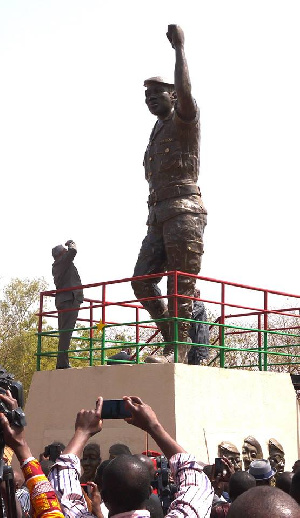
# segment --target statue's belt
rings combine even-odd
[[[201,196],[200,190],[198,186],[194,184],[189,184],[183,185],[172,186],[161,189],[157,192],[152,190],[148,198],[148,206],[154,205],[158,202],[171,198],[189,195],[193,195],[192,194]]]

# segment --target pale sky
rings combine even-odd
[[[13,277],[45,276],[50,289],[54,288],[51,273],[51,247],[73,238],[79,247],[76,262],[83,284],[130,277],[146,230],[148,186],[144,178],[143,155],[155,120],[144,103],[143,79],[155,75],[174,76],[174,52],[165,35],[169,23],[177,23],[184,29],[193,94],[201,110],[201,165],[199,183],[208,214],[201,274],[205,276],[293,293],[300,293],[298,224],[300,153],[299,1],[295,0],[223,0],[167,1],[155,0],[151,2],[88,0],[0,0],[0,114],[1,226],[2,252],[0,283],[5,284]]]

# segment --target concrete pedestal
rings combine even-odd
[[[299,437],[298,404],[289,374],[235,370],[177,364],[145,364],[141,365],[117,365],[37,372],[34,375],[25,410],[28,425],[25,433],[34,455],[38,456],[48,444],[55,440],[67,443],[73,433],[76,414],[82,408],[93,408],[98,394],[107,399],[120,399],[124,395],[137,395],[152,406],[167,431],[187,450],[194,453],[203,463],[213,463],[216,456],[218,443],[225,440],[234,443],[241,452],[244,438],[251,434],[261,443],[264,459],[268,457],[267,443],[270,438],[275,438],[282,444],[285,451],[286,470],[290,470],[295,460],[299,458]],[[92,438],[90,442],[99,442],[103,460],[107,458],[110,444],[121,442],[127,444],[134,454],[146,450],[147,440],[146,434],[121,420],[106,420],[102,432]],[[157,449],[155,443],[149,438],[149,449]]]

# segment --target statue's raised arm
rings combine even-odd
[[[196,105],[191,93],[191,85],[188,67],[184,49],[184,34],[182,29],[177,25],[169,25],[168,28],[167,36],[172,46],[175,50],[176,59],[175,64],[175,75],[174,73],[175,90],[177,97],[177,111],[179,116],[185,120],[192,120],[195,118],[197,111]]]

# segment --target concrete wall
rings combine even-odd
[[[146,364],[134,365],[104,366],[52,371],[36,372],[33,378],[25,410],[28,423],[26,435],[35,456],[44,450],[44,446],[55,440],[67,443],[73,433],[76,414],[81,408],[93,408],[97,395],[101,395],[106,399],[118,399],[125,395],[137,395],[152,406],[164,426],[177,441],[188,450],[195,453],[200,461],[212,463],[217,453],[217,445],[223,440],[227,440],[235,444],[241,452],[243,440],[247,435],[253,435],[262,445],[264,456],[268,457],[267,440],[272,437],[278,440],[284,447],[286,454],[286,467],[288,471],[299,456],[298,417],[298,406],[294,389],[289,374],[232,370],[176,364]],[[125,442],[135,454],[146,449],[146,434],[121,420],[106,420],[102,433],[95,436],[90,441],[100,443],[103,459],[107,458],[109,446],[116,442]],[[156,449],[156,445],[149,439],[149,449]]]
[[[184,447],[196,452],[199,459],[211,463],[217,455],[217,445],[224,440],[232,442],[241,451],[244,438],[251,434],[261,443],[264,458],[268,457],[268,440],[273,437],[280,442],[285,450],[286,470],[290,470],[294,462],[298,457],[298,405],[295,392],[289,374],[222,369],[218,368],[177,365],[175,372],[176,438]],[[205,437],[207,442],[207,448],[205,442]]]

